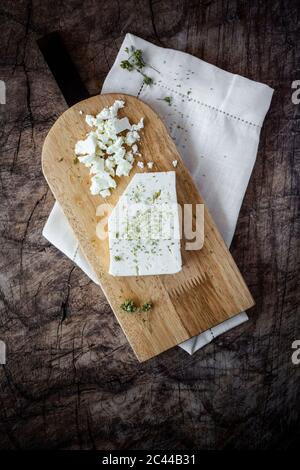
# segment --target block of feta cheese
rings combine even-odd
[[[179,272],[182,267],[180,244],[180,231],[176,189],[176,175],[174,171],[166,172],[151,172],[135,174],[113,210],[108,220],[108,226],[110,259],[109,274],[116,276],[127,276],[173,274]]]

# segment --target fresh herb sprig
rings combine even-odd
[[[141,310],[144,312],[151,310],[153,306],[151,302],[146,302],[141,306]]]
[[[152,78],[144,73],[143,69],[147,66],[151,68],[159,73],[155,68],[150,65],[146,63],[143,57],[143,53],[141,49],[135,49],[132,45],[131,48],[125,47],[125,51],[128,55],[128,60],[121,60],[120,67],[129,71],[136,71],[143,76],[143,80],[145,84],[150,85],[154,82]]]
[[[154,193],[152,199],[153,197],[153,202],[159,198],[161,194],[161,190],[158,191]]]
[[[126,299],[120,306],[120,308],[126,312],[135,313],[147,312],[151,310],[153,306],[152,302],[145,302],[139,307],[136,305],[132,299]]]
[[[139,308],[135,305],[133,300],[131,299],[126,299],[123,304],[121,304],[120,308],[126,312],[136,312],[138,309]]]
[[[172,103],[172,98],[171,96],[167,96],[163,98],[158,98],[158,100],[165,101],[170,107]]]

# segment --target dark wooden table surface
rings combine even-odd
[[[299,202],[300,142],[299,107],[291,102],[291,82],[300,78],[300,8],[298,0],[240,1],[136,0],[122,1],[20,1],[2,0],[0,6],[1,35],[0,78],[7,83],[7,104],[1,106],[0,148],[1,152],[0,338],[7,344],[7,364],[0,369],[0,448],[123,449],[291,448],[300,443],[300,367],[292,364],[292,342],[300,337],[299,300]],[[67,106],[36,44],[37,39],[54,30],[60,30],[69,53],[90,93],[96,94],[112,64],[125,33],[131,32],[157,44],[183,50],[227,70],[266,83],[276,90],[263,128],[257,160],[242,208],[232,248],[232,252],[256,300],[256,307],[250,310],[250,322],[222,336],[191,357],[177,347],[142,365],[138,364],[101,291],[69,260],[43,238],[41,232],[54,201],[41,172],[40,158],[43,141],[50,127]]]

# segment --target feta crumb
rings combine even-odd
[[[91,127],[94,127],[96,124],[96,120],[94,116],[90,115],[86,115],[85,118],[86,123]]]
[[[132,150],[133,154],[137,154],[138,150],[138,146],[135,144],[132,145]]]
[[[178,162],[179,161],[176,160],[172,161],[172,164],[174,168],[176,168],[178,164]]]
[[[79,114],[82,115],[83,115],[83,111],[81,110],[79,110]]]
[[[103,190],[99,192],[100,196],[102,196],[104,198],[109,197],[111,193],[109,189],[104,189],[106,190]]]
[[[90,188],[91,194],[95,195],[100,193],[100,191],[111,188],[115,188],[116,187],[116,183],[114,179],[107,173],[105,172],[100,173],[102,174],[97,174],[92,177],[91,180],[91,186]]]
[[[141,128],[145,128],[144,127],[143,119],[145,118],[141,118],[139,122],[137,124],[133,124],[131,127],[132,132],[133,131],[137,131],[143,129]]]
[[[115,162],[113,157],[110,157],[105,160],[105,167],[109,173],[110,174],[113,176],[114,176],[115,172],[114,173]]]
[[[142,161],[138,161],[137,164],[138,167],[142,169],[144,168],[144,163]]]
[[[109,146],[108,146],[106,150],[108,154],[113,154],[117,153],[121,148],[122,150],[122,145],[124,141],[123,137],[119,137]]]
[[[126,157],[125,157],[127,161],[130,161],[128,162],[132,163],[134,159],[133,153],[131,152],[127,152],[126,155]]]
[[[126,160],[124,158],[118,165],[116,171],[116,175],[119,176],[128,176],[130,171],[132,168],[132,164]]]
[[[150,169],[152,169],[154,164],[154,162],[150,161],[152,162],[147,162],[147,167]]]
[[[131,128],[130,122],[129,121],[127,117],[123,117],[125,118],[119,119],[115,118],[113,121],[112,125],[113,125],[115,132],[115,134],[118,134],[126,130],[130,130]]]
[[[91,154],[95,153],[96,148],[97,144],[97,140],[95,136],[93,135],[89,135],[85,140],[81,140],[76,143],[75,148],[75,154],[78,155]]]
[[[129,131],[126,135],[125,141],[128,146],[132,146],[136,141],[140,140],[140,138],[139,133],[135,130],[131,131]]]
[[[97,118],[99,118],[101,120],[111,119],[116,117],[119,109],[124,107],[124,101],[120,100],[116,100],[111,107],[107,107],[102,110],[97,116]]]
[[[101,173],[105,171],[104,168],[104,159],[95,157],[95,158],[91,165],[90,169],[90,173],[93,174],[97,174]]]
[[[94,162],[95,156],[94,154],[91,155],[79,156],[78,159],[80,162],[81,163],[83,163],[86,167],[90,168],[91,167],[93,162]]]

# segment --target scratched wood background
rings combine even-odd
[[[291,364],[292,342],[300,338],[299,293],[299,232],[300,108],[291,102],[291,82],[300,78],[300,8],[298,0],[234,1],[131,0],[125,1],[18,1],[2,0],[0,7],[0,79],[7,83],[7,105],[0,105],[1,192],[0,215],[0,338],[7,343],[7,364],[0,369],[0,448],[131,449],[292,448],[300,444],[300,366]],[[263,129],[257,161],[243,205],[231,250],[256,300],[248,323],[220,337],[193,356],[175,348],[149,362],[138,364],[101,291],[70,261],[42,238],[41,231],[54,200],[41,172],[40,157],[43,140],[54,121],[66,108],[66,104],[36,45],[36,39],[53,30],[62,30],[66,46],[91,94],[97,93],[114,59],[125,33],[132,32],[158,44],[183,50],[228,70],[266,83],[275,88],[275,95]]]

